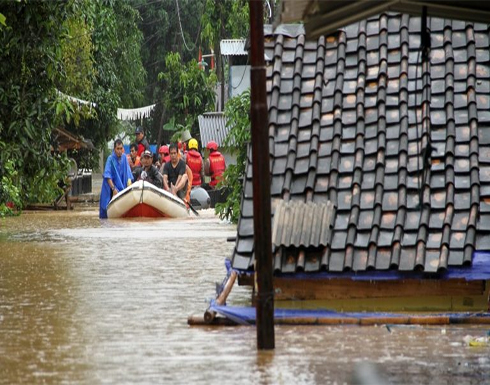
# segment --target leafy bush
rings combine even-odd
[[[0,217],[2,217],[14,215],[16,209],[19,214],[22,207],[22,203],[20,194],[20,190],[17,184],[18,176],[18,172],[14,170],[14,165],[12,160],[8,160],[3,168],[3,172],[1,176],[0,187]]]
[[[231,190],[226,202],[217,204],[215,208],[215,213],[222,219],[226,219],[236,223],[238,222],[245,173],[247,157],[247,146],[251,140],[250,121],[250,89],[228,101],[225,108],[225,116],[227,121],[227,125],[230,129],[229,133],[225,140],[225,146],[230,148],[231,152],[237,155],[237,164],[228,166],[223,175],[223,179],[218,187],[226,186]]]

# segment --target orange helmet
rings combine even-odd
[[[206,146],[206,148],[210,150],[215,150],[215,152],[218,148],[218,147],[217,143],[213,141],[209,141]]]

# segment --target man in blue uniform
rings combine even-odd
[[[107,218],[107,207],[112,197],[132,183],[133,179],[133,176],[126,156],[123,156],[124,150],[122,141],[120,139],[116,139],[114,143],[114,149],[112,153],[107,159],[103,176],[103,180],[100,197],[99,218]]]

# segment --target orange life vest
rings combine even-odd
[[[132,170],[136,167],[137,167],[141,166],[140,159],[139,155],[138,157],[137,155],[134,162],[133,161],[130,154],[127,154],[127,159],[131,169]]]
[[[222,154],[218,151],[214,151],[210,153],[209,158],[210,163],[209,168],[211,176],[211,180],[210,185],[214,188],[220,180],[223,173],[226,167],[225,160]]]
[[[200,186],[202,182],[201,179],[202,162],[202,158],[200,154],[196,150],[192,149],[187,153],[186,160],[187,164],[190,168],[192,172],[193,177],[192,186]]]

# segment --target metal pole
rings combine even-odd
[[[272,267],[271,216],[269,149],[268,126],[268,111],[266,95],[266,73],[264,57],[263,10],[263,0],[249,0],[250,9],[251,65],[251,126],[252,148],[253,178],[254,247],[256,263],[256,279],[258,292],[256,304],[257,336],[257,349],[274,349],[275,342],[274,331],[274,309]]]

